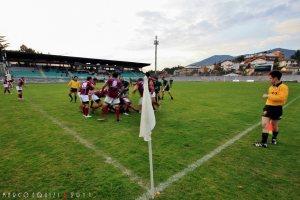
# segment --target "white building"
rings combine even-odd
[[[231,61],[225,61],[221,63],[221,67],[226,71],[230,71],[233,67],[233,64],[235,64]]]
[[[249,63],[254,66],[258,65],[267,64],[269,61],[266,60],[261,58],[257,58],[259,59],[256,59]],[[273,65],[273,62],[272,63]]]
[[[209,65],[207,66],[206,66],[210,71],[214,70],[215,65]]]
[[[235,70],[239,70],[240,64],[241,63],[233,63],[232,69]]]
[[[285,60],[279,62],[279,67],[283,67],[287,66],[287,61]]]
[[[297,66],[298,64],[296,60],[290,59],[285,62],[287,62],[286,65],[289,66]]]

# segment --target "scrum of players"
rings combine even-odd
[[[138,93],[140,97],[139,101],[138,106],[133,105],[132,100],[131,102],[129,92],[129,88],[132,84],[120,77],[118,73],[114,72],[108,79],[105,83],[101,88],[97,88],[97,79],[93,79],[92,77],[87,77],[87,79],[81,83],[79,83],[78,78],[74,77],[68,84],[70,88],[69,96],[71,103],[74,99],[76,103],[76,95],[78,95],[80,99],[80,110],[84,118],[90,118],[92,113],[94,113],[97,109],[101,110],[100,115],[99,121],[106,121],[107,116],[110,112],[115,113],[115,117],[117,122],[119,122],[121,114],[127,115],[131,112],[141,112],[141,108],[144,88],[143,85],[144,83],[143,78],[139,78],[135,84],[133,84],[133,88],[132,95]],[[172,86],[173,80],[168,81],[162,76],[162,83],[159,81],[157,76],[152,76],[151,77],[149,73],[145,73],[148,78],[148,84],[149,90],[151,97],[153,109],[157,111],[160,106],[160,102],[163,98],[165,93],[169,95],[172,101],[174,99],[170,91]]]
[[[134,85],[132,95],[138,92],[140,97],[138,106],[134,106],[129,97],[129,88],[132,84],[120,77],[118,73],[113,73],[102,87],[97,89],[97,79],[88,76],[87,79],[81,83],[78,81],[78,77],[76,75],[68,84],[70,90],[69,92],[70,102],[77,102],[77,96],[79,96],[80,102],[80,110],[85,118],[89,118],[91,117],[90,113],[94,113],[98,109],[102,109],[101,116],[98,120],[105,120],[109,112],[114,112],[116,116],[116,121],[120,121],[120,114],[129,115],[130,112],[141,112],[142,99],[143,93],[143,78],[139,78]],[[157,76],[151,77],[149,73],[145,73],[148,78],[148,85],[154,110],[157,110],[160,106],[159,102],[164,98],[165,93],[167,93],[173,101],[173,97],[170,91],[172,86],[173,80],[171,79],[168,81],[162,76],[162,83],[159,81]],[[12,94],[14,80],[9,76],[5,76],[3,82],[4,94]],[[23,93],[23,88],[25,85],[25,77],[18,78],[16,89],[19,102],[24,100]]]

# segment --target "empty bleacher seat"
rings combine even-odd
[[[39,72],[40,71],[31,67],[12,67],[8,69],[10,70],[10,71],[14,78],[15,77],[35,77],[37,78],[42,77],[41,73]]]

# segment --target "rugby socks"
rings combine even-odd
[[[103,113],[107,114],[108,112],[108,107],[106,106],[104,106],[102,110],[103,112]]]
[[[262,138],[261,143],[263,144],[267,144],[268,136],[270,134],[266,133],[262,133]]]
[[[117,107],[115,108],[115,112],[117,120],[117,121],[121,120],[119,119],[120,117],[120,109],[121,108]]]
[[[82,106],[82,111],[83,115],[86,115],[85,106]]]
[[[75,101],[75,103],[77,99],[77,95],[75,94],[74,94]]]
[[[277,131],[275,132],[274,130],[273,134],[272,139],[277,139],[277,136],[279,132]]]
[[[88,116],[89,114],[89,107],[87,107],[89,106],[85,107],[85,115]]]
[[[87,116],[89,115],[89,107],[85,106],[83,106],[82,110],[84,115]]]
[[[102,115],[106,115],[108,112],[108,106],[103,106],[102,109]]]

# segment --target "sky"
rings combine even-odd
[[[15,50],[23,44],[40,52],[61,55],[151,63],[147,70],[154,69],[154,48],[153,41],[157,34],[159,42],[158,49],[158,69],[180,65],[185,66],[214,55],[238,55],[257,52],[279,47],[291,49],[300,49],[300,0],[183,0],[65,0],[0,0],[1,12],[0,35],[4,35],[10,44],[8,49]]]

